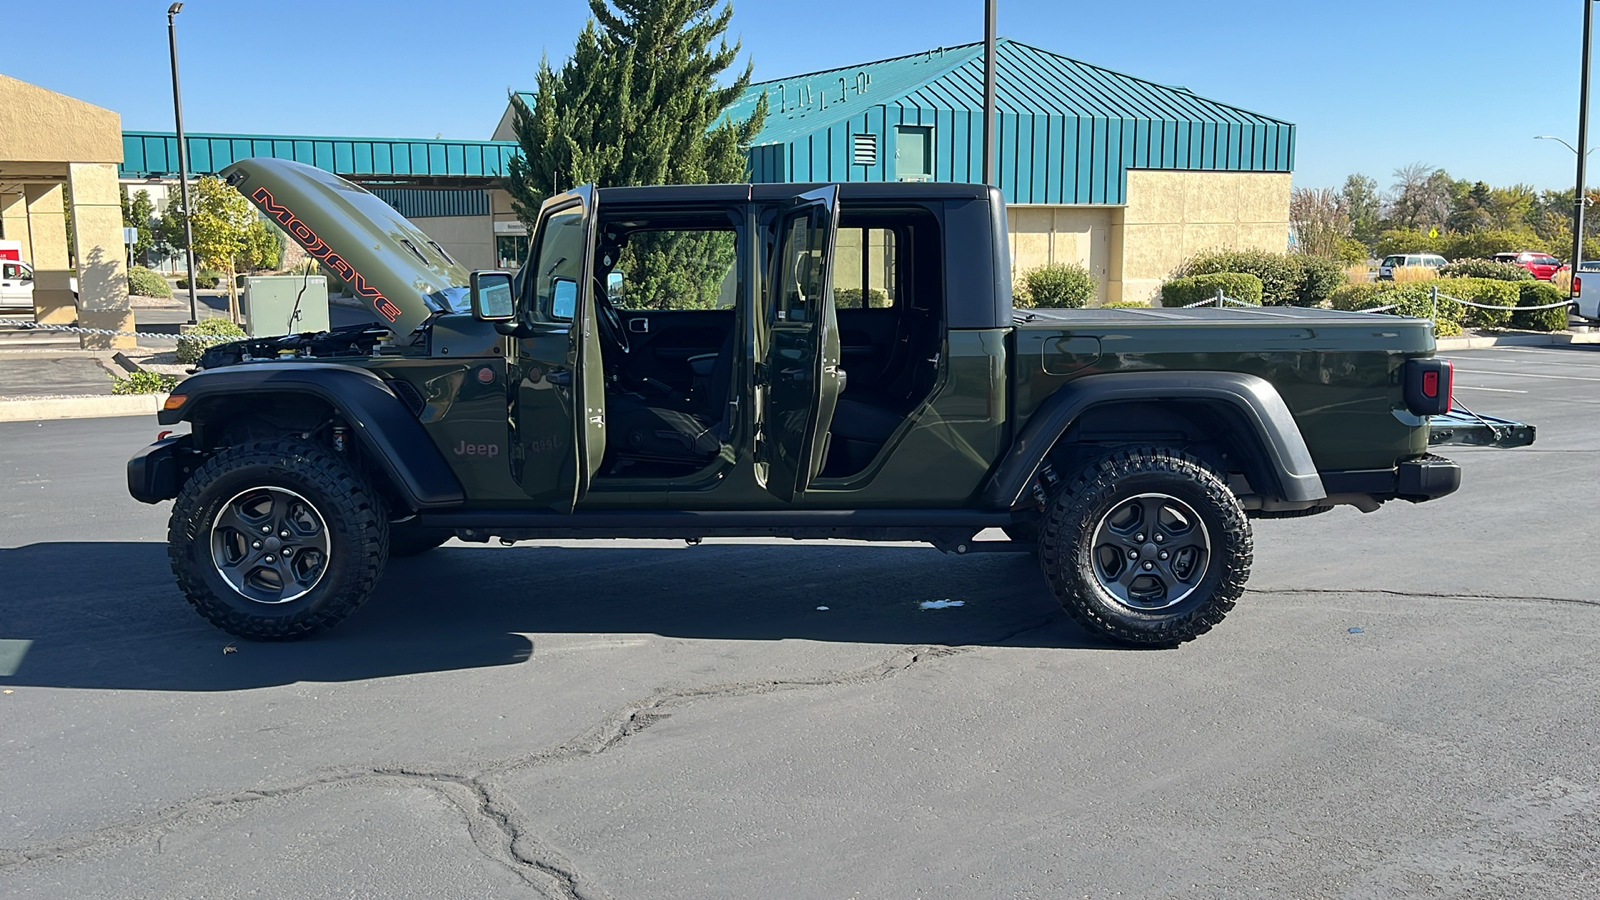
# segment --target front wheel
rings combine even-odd
[[[387,519],[367,483],[345,460],[317,444],[299,439],[255,441],[219,451],[197,470],[176,498],[169,526],[169,561],[185,597],[202,615],[222,630],[251,640],[294,640],[333,626],[360,607],[380,578],[387,553]]]
[[[1207,632],[1227,615],[1243,592],[1254,553],[1249,524],[1235,497],[1219,476],[1200,461],[1172,448],[1148,447],[1116,452],[1085,468],[1051,503],[1040,538],[1040,562],[1047,579],[1067,613],[1084,628],[1120,644],[1147,647],[1174,647]]]

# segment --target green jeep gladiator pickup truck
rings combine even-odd
[[[1253,557],[1249,517],[1307,516],[1345,503],[1369,512],[1388,500],[1428,501],[1458,488],[1459,467],[1429,452],[1430,432],[1461,442],[1530,443],[1531,427],[1447,416],[1451,375],[1424,320],[1299,308],[1013,310],[1004,201],[992,187],[953,184],[727,185],[576,189],[545,202],[520,273],[464,270],[446,250],[365,189],[315,168],[267,158],[233,164],[223,175],[368,306],[373,325],[215,346],[165,403],[159,422],[190,427],[141,451],[128,465],[131,495],[149,504],[170,499],[169,561],[185,597],[216,626],[248,639],[295,639],[335,625],[369,597],[390,556],[420,553],[449,539],[774,537],[929,542],[943,551],[1032,550],[1054,595],[1081,626],[1118,644],[1167,647],[1195,638],[1222,620],[1242,594]],[[987,529],[1002,529],[1008,540],[976,540]]]

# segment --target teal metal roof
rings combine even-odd
[[[215,174],[237,160],[264,156],[297,161],[367,184],[385,183],[458,187],[482,187],[504,176],[509,158],[518,150],[516,142],[224,134],[189,133],[185,135],[191,175]],[[124,131],[123,136],[124,159],[119,168],[119,177],[130,178],[176,175],[178,168],[176,136],[171,132]]]
[[[1291,172],[1295,133],[1291,123],[1197,95],[1187,89],[1153,83],[1004,38],[997,41],[997,183],[1012,203],[1117,204],[1124,202],[1128,168]],[[904,177],[895,170],[899,141],[909,134],[932,145],[927,174],[935,181],[981,181],[983,46],[970,44],[754,84],[727,112],[731,117],[747,117],[762,94],[768,99],[768,117],[749,152],[753,180],[760,182],[886,181]],[[856,139],[870,136],[878,150],[869,164],[858,164]]]

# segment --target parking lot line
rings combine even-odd
[[[1600,382],[1600,377],[1595,377],[1572,375],[1558,375],[1486,370],[1463,369],[1458,367],[1454,370],[1458,374],[1476,374],[1503,377],[1530,378],[1552,380],[1564,380]]]
[[[1475,390],[1517,394],[1526,394],[1530,391],[1524,390],[1507,389],[1457,384],[1453,386],[1453,390]]]

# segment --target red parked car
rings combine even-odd
[[[1547,253],[1532,251],[1524,251],[1515,253],[1499,253],[1494,255],[1494,261],[1519,265],[1527,269],[1539,280],[1550,281],[1562,264],[1559,260]]]

